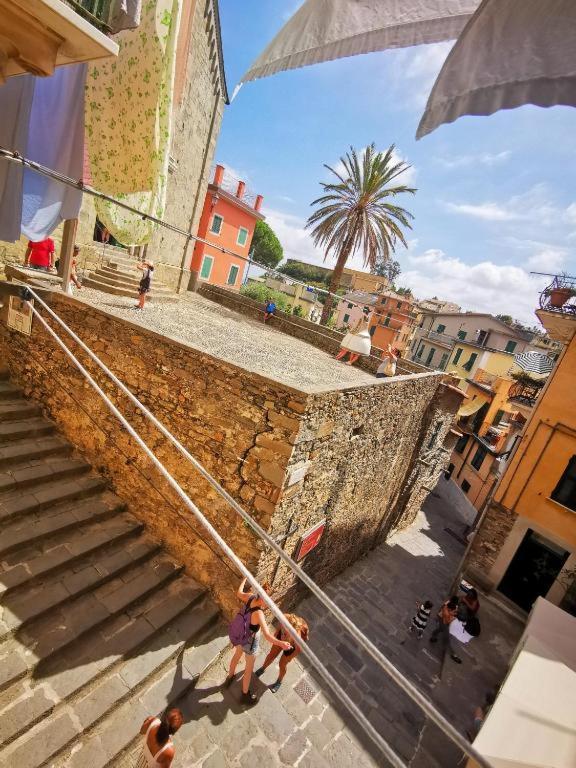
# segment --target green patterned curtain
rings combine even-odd
[[[97,189],[115,197],[148,214],[161,218],[164,214],[170,144],[175,58],[181,0],[144,0],[140,27],[122,32],[115,37],[120,47],[118,58],[92,65],[87,78],[86,129],[91,180]],[[149,241],[154,231],[152,223],[102,200],[96,200],[96,209],[98,216],[115,238],[124,244],[143,244]]]

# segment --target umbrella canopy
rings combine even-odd
[[[514,356],[514,361],[522,370],[540,375],[547,375],[554,369],[554,361],[544,354],[534,351],[528,351]]]
[[[462,115],[486,115],[527,104],[548,107],[556,105],[576,106],[576,0],[449,0],[307,0],[280,31],[243,77],[235,93],[242,83],[282,71],[349,56],[392,48],[406,47],[458,38],[436,82],[417,132],[418,139],[443,123],[452,122]]]
[[[464,115],[489,115],[501,110],[532,104],[543,107],[558,105],[576,106],[576,1],[570,0],[483,0],[449,54],[433,88],[417,132],[418,139],[444,123],[449,123]]]
[[[271,75],[278,72],[345,57],[392,48],[398,48],[455,39],[460,33],[478,5],[478,0],[382,0],[307,0],[289,20],[241,79],[242,83]]]

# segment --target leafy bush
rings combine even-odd
[[[279,310],[290,312],[290,298],[284,294],[269,288],[265,285],[260,283],[250,283],[240,288],[240,293],[265,305],[270,299],[274,302]]]

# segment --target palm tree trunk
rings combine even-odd
[[[326,298],[321,317],[320,322],[321,325],[326,325],[330,317],[334,301],[334,297],[330,294],[335,294],[340,286],[340,283],[344,268],[350,255],[351,245],[343,249],[337,261],[330,280],[329,289],[330,293]]]

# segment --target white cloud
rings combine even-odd
[[[488,221],[508,221],[522,218],[518,214],[506,209],[506,207],[492,202],[479,204],[447,203],[445,205],[446,209],[454,213],[466,215]]]
[[[576,203],[571,203],[566,210],[566,215],[569,222],[573,224],[576,224]]]
[[[552,226],[556,229],[559,223],[568,219],[571,206],[567,209],[560,207],[551,201],[546,186],[542,184],[537,184],[523,194],[514,196],[503,202],[488,201],[480,203],[458,203],[448,202],[444,203],[446,209],[454,213],[488,221],[524,221],[529,222],[540,230],[544,227]]]
[[[533,254],[528,260],[527,265],[531,270],[556,274],[563,269],[567,256],[567,251],[562,248],[547,247]]]
[[[417,297],[427,297],[435,295],[457,303],[467,310],[486,312],[494,314],[503,313],[508,314],[530,325],[538,323],[533,311],[537,308],[539,292],[547,285],[547,279],[530,275],[527,270],[517,266],[498,264],[488,260],[470,266],[458,258],[449,256],[439,249],[430,249],[420,254],[409,254],[408,259],[409,268],[403,272],[400,281],[404,285],[410,286]]]
[[[447,157],[436,157],[435,160],[438,164],[448,169],[453,169],[480,165],[491,167],[505,162],[511,157],[512,153],[509,149],[498,153],[491,153],[487,152],[474,155],[455,155]]]
[[[454,42],[442,42],[433,44],[423,45],[416,48],[399,50],[394,59],[394,68],[393,79],[396,84],[395,93],[408,107],[419,110],[424,107],[439,72]]]

